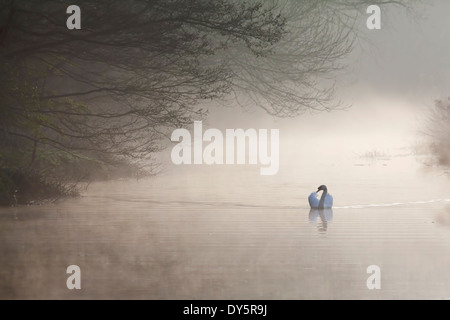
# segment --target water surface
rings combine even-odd
[[[158,177],[147,180],[101,182],[91,184],[81,197],[51,204],[0,209],[0,298],[17,299],[271,299],[450,299],[450,202],[448,177],[439,169],[428,168],[410,156],[375,160],[353,159],[337,162],[283,166],[277,176],[259,176],[259,168],[250,166],[196,167],[177,167]],[[307,196],[321,184],[326,184],[334,197],[335,208],[323,213],[309,210]],[[73,264],[79,265],[82,275],[81,290],[67,290],[66,285],[66,267]],[[366,268],[377,264],[381,269],[381,290],[368,290]]]

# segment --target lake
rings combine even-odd
[[[277,176],[259,176],[259,166],[170,166],[162,174],[151,179],[92,183],[79,197],[50,204],[0,208],[0,298],[7,299],[450,299],[450,212],[449,179],[444,170],[424,165],[417,156],[400,155],[385,157],[355,157],[318,161],[304,159],[295,164],[281,166]],[[321,184],[326,184],[334,199],[334,208],[325,212],[311,211],[306,198]],[[78,265],[81,270],[81,290],[67,290],[68,265]],[[367,286],[367,268],[373,265],[380,267],[381,288],[369,290]]]

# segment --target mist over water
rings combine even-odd
[[[420,172],[420,165],[413,158],[403,157],[390,160],[362,161],[352,164],[324,167],[328,173],[335,172],[326,182],[335,199],[335,207],[323,216],[310,210],[305,197],[323,181],[316,177],[318,171],[298,172],[290,178],[266,179],[253,170],[235,167],[220,170],[200,167],[176,174],[163,176],[151,180],[93,183],[82,197],[52,205],[34,206],[2,209],[2,244],[3,252],[1,286],[2,297],[31,298],[208,299],[212,297],[222,299],[383,298],[449,298],[448,255],[442,254],[450,249],[448,216],[448,180],[437,172]],[[74,294],[65,288],[65,268],[72,264],[78,264],[83,272],[82,290]],[[366,267],[377,264],[382,269],[382,291],[369,291],[366,286]]]
[[[443,253],[450,249],[450,224],[447,217],[450,203],[448,178],[440,168],[427,167],[403,141],[410,141],[403,133],[405,128],[379,124],[380,131],[368,128],[373,119],[357,118],[358,112],[351,109],[340,114],[317,116],[263,123],[263,116],[258,124],[280,129],[280,170],[276,176],[260,176],[259,165],[173,165],[168,161],[160,175],[150,179],[92,183],[81,197],[46,205],[1,209],[1,240],[3,253],[0,287],[1,297],[28,298],[211,299],[309,299],[450,298],[450,277],[446,271],[450,258]],[[334,208],[323,213],[310,210],[306,197],[321,184],[326,184],[334,199]],[[65,268],[73,263],[79,265],[83,273],[82,290],[75,293],[65,287]],[[378,264],[382,273],[382,290],[368,290],[366,267]],[[170,150],[165,150],[160,159],[170,159]],[[364,126],[368,127],[366,134],[356,134]],[[213,116],[208,125],[215,125]]]
[[[204,129],[279,129],[279,172],[272,176],[260,176],[260,165],[174,165],[169,156],[174,143],[167,142],[168,148],[155,156],[163,168],[158,175],[148,179],[92,182],[79,198],[65,199],[53,204],[0,208],[0,298],[6,299],[348,299],[450,299],[450,254],[450,183],[447,169],[428,165],[428,155],[418,155],[414,148],[422,139],[419,133],[427,104],[449,89],[445,72],[450,64],[448,52],[448,33],[433,31],[449,24],[441,19],[448,4],[441,1],[431,6],[423,26],[400,17],[397,31],[382,30],[372,38],[378,54],[361,51],[352,54],[352,72],[337,78],[337,90],[347,108],[331,112],[307,113],[296,118],[281,119],[271,117],[257,109],[223,108],[211,103],[206,105],[211,114],[203,123]],[[334,207],[324,212],[310,210],[307,197],[324,183],[334,198]],[[68,290],[66,268],[73,264],[80,266],[82,273],[82,290]],[[370,264],[381,268],[381,290],[368,290],[366,283]],[[435,60],[421,58],[421,52]],[[397,21],[393,12],[390,23]],[[409,31],[418,37],[408,36]]]

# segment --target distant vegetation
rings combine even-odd
[[[378,150],[374,149],[375,150],[368,151],[361,154],[359,154],[359,158],[364,159],[373,160],[389,158],[392,157],[383,151]]]
[[[450,167],[450,97],[446,100],[436,100],[434,106],[430,111],[424,132],[429,139],[431,152],[436,158],[439,164],[445,166]]]

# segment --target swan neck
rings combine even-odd
[[[321,197],[319,203],[319,208],[323,209],[324,208],[324,204],[327,193],[327,189],[324,189]]]

